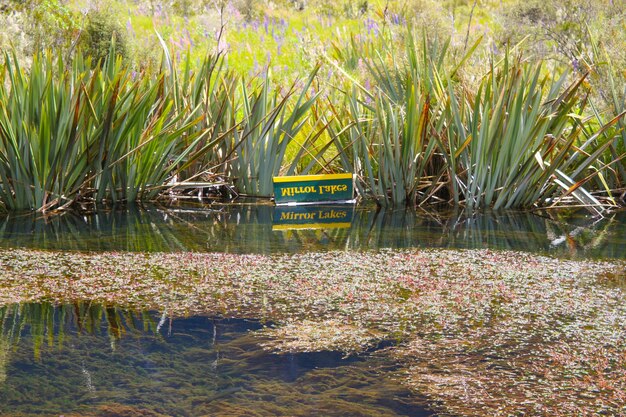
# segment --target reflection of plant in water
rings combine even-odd
[[[7,377],[6,370],[8,359],[8,355],[9,345],[3,334],[0,337],[0,384],[4,383]]]
[[[26,415],[63,415],[103,417],[145,417],[218,415],[257,416],[310,416],[314,415],[395,417],[407,414],[396,411],[416,406],[416,401],[407,389],[380,372],[389,369],[390,365],[376,357],[366,362],[354,357],[344,361],[339,353],[273,356],[257,346],[260,338],[250,331],[259,327],[259,323],[242,320],[210,320],[205,317],[172,320],[172,333],[162,337],[140,332],[129,332],[121,339],[115,352],[110,351],[106,335],[96,336],[67,331],[63,350],[47,350],[40,361],[34,361],[30,337],[23,335],[21,346],[14,346],[10,364],[11,370],[7,384],[0,387],[0,415],[16,415],[20,412]]]
[[[98,334],[105,328],[113,351],[116,346],[116,341],[122,337],[128,330],[137,329],[137,322],[141,323],[143,331],[155,331],[156,325],[153,320],[147,312],[134,313],[120,308],[90,302],[76,301],[71,303],[56,305],[48,302],[36,303],[11,304],[0,307],[0,349],[7,350],[19,343],[22,333],[27,330],[32,338],[34,354],[36,359],[41,359],[41,350],[43,346],[53,347],[56,343],[61,348],[66,337],[66,328],[73,325],[79,333]],[[0,351],[0,364],[2,364],[2,355]]]
[[[485,247],[529,251],[546,251],[559,256],[622,257],[625,242],[626,212],[607,215],[602,219],[590,219],[576,214],[552,211],[531,213],[437,213],[424,210],[375,210],[370,207],[355,208],[351,227],[345,229],[272,231],[273,206],[255,205],[249,206],[241,205],[216,210],[186,206],[181,208],[137,210],[130,207],[124,211],[99,212],[84,216],[66,215],[43,219],[33,215],[11,215],[0,220],[0,246],[23,247],[84,251],[99,251],[122,250],[148,252],[189,251],[213,251],[239,253],[271,253],[275,250],[289,252],[416,247]]]
[[[378,211],[366,210],[356,210],[353,223],[346,240],[350,248],[357,249],[399,248],[408,247],[492,248],[516,250],[531,252],[549,252],[555,255],[575,257],[584,254],[592,257],[613,258],[623,258],[623,243],[624,226],[626,218],[617,213],[601,219],[591,219],[570,213],[546,212],[529,213],[525,212],[491,213],[465,211],[458,213],[437,213],[424,210],[382,210]]]
[[[5,383],[7,376],[6,368],[9,360],[9,352],[14,338],[16,320],[8,320],[6,311],[12,307],[8,306],[4,306],[0,308],[0,384]]]

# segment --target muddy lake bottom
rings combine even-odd
[[[622,213],[604,222],[529,216],[475,219],[467,224],[453,219],[446,223],[407,214],[354,211],[349,229],[285,230],[273,226],[270,208],[236,208],[226,212],[139,212],[125,216],[103,214],[78,220],[70,217],[38,224],[38,220],[5,221],[0,234],[0,332],[0,415],[129,416],[343,416],[626,415],[626,323],[624,243],[625,230]]]

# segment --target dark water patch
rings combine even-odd
[[[315,229],[281,230],[273,224],[275,207],[267,205],[233,205],[214,208],[197,207],[130,209],[119,211],[105,211],[83,215],[69,213],[45,219],[33,214],[8,216],[0,219],[0,246],[83,251],[133,251],[156,252],[186,251],[240,253],[273,253],[339,250],[374,250],[385,248],[439,247],[444,248],[482,248],[518,250],[570,258],[626,258],[626,211],[611,214],[602,219],[591,218],[586,212],[503,213],[439,213],[405,210],[378,210],[372,207],[357,207],[351,215],[350,228],[334,228],[328,225]]]
[[[8,415],[199,416],[203,415],[384,416],[428,416],[433,414],[422,408],[414,396],[389,377],[388,365],[376,357],[354,356],[347,358],[336,352],[327,352],[275,355],[260,349],[258,336],[254,332],[263,326],[258,321],[213,318],[196,316],[171,320],[156,313],[136,312],[90,304],[55,306],[43,303],[7,306],[0,309],[2,328],[0,334],[0,414]]]

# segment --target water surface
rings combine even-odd
[[[170,320],[155,313],[128,311],[113,307],[87,303],[56,306],[44,302],[0,307],[0,415],[63,415],[142,416],[172,415],[177,416],[222,415],[367,416],[430,416],[409,392],[390,378],[390,366],[375,357],[359,356],[344,358],[340,353],[330,352],[275,355],[259,349],[260,336],[253,333],[262,326],[258,321],[193,317]]]
[[[106,211],[85,215],[68,214],[46,218],[33,214],[11,215],[0,219],[0,246],[89,251],[188,251],[240,253],[269,253],[341,250],[374,250],[382,248],[437,247],[448,248],[486,248],[519,250],[572,258],[622,258],[626,256],[626,211],[610,214],[601,219],[594,218],[584,211],[572,213],[554,211],[541,213],[477,213],[470,215],[463,213],[436,213],[424,211],[378,210],[374,207],[358,207],[351,211],[349,228],[320,228],[283,230],[276,227],[274,206],[268,205],[233,205],[209,208],[194,206],[171,208],[150,207],[145,209],[130,208],[125,210]]]
[[[425,400],[403,388],[394,372],[394,365],[372,351],[345,359],[339,352],[276,355],[259,348],[260,336],[254,332],[264,325],[256,320],[227,320],[216,317],[196,316],[171,320],[157,312],[125,311],[113,305],[99,305],[86,300],[72,305],[55,306],[45,303],[0,306],[0,415],[202,416],[206,415],[268,416],[272,415],[385,416],[433,416],[423,405]],[[626,254],[626,212],[615,213],[599,220],[583,212],[566,212],[489,214],[440,213],[344,207],[335,224],[299,222],[295,228],[285,228],[272,205],[237,205],[207,207],[193,206],[105,211],[85,215],[67,214],[46,218],[30,213],[0,217],[0,246],[4,248],[25,248],[80,251],[125,251],[162,252],[183,251],[272,254],[335,250],[360,251],[387,248],[483,248],[520,250],[571,258],[624,258]]]

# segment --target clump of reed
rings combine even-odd
[[[78,55],[70,68],[65,68],[62,61],[49,54],[35,57],[30,73],[23,71],[15,60],[7,56],[0,78],[0,197],[6,208],[13,210],[35,210],[46,211],[68,207],[78,201],[134,201],[153,198],[158,190],[193,152],[196,145],[206,134],[205,130],[191,130],[199,122],[192,111],[182,111],[176,105],[175,96],[166,90],[166,71],[153,75],[135,73],[112,53],[106,60],[92,69],[90,60]]]
[[[353,41],[335,49],[333,57],[348,57],[361,73],[328,59],[343,76],[344,86],[324,82],[317,65],[308,78],[284,87],[275,84],[269,71],[246,81],[228,68],[223,55],[207,55],[200,64],[170,55],[164,41],[162,66],[157,71],[137,73],[116,55],[114,41],[108,57],[97,64],[77,53],[69,67],[52,54],[36,56],[28,73],[8,53],[0,70],[0,201],[6,210],[52,211],[87,203],[145,202],[170,193],[172,189],[216,182],[231,184],[240,194],[271,197],[273,176],[339,171],[355,172],[359,194],[386,206],[446,203],[477,209],[525,209],[573,203],[595,208],[596,213],[621,203],[614,192],[624,186],[624,107],[615,86],[607,114],[590,97],[587,76],[549,71],[544,64],[513,53],[481,59],[477,55],[480,40],[461,53],[446,43],[432,41],[423,36],[418,43],[409,30],[402,41],[382,37],[373,45]],[[463,81],[469,61],[476,67],[488,63],[474,84]]]
[[[51,54],[36,56],[30,73],[21,69],[17,60],[7,55],[0,74],[0,199],[6,209],[47,211],[66,208],[84,202],[126,203],[152,200],[175,186],[213,180],[216,175],[227,176],[241,194],[271,196],[272,177],[280,173],[289,144],[299,135],[305,138],[297,152],[300,156],[323,132],[318,120],[310,121],[319,93],[310,93],[318,69],[304,82],[297,82],[285,91],[273,84],[269,74],[248,81],[240,79],[224,65],[224,56],[208,55],[200,64],[193,64],[188,56],[180,64],[164,45],[163,63],[156,73],[136,73],[116,55],[114,44],[107,59],[94,66],[90,59],[78,54],[70,68],[65,68],[61,59]],[[288,171],[293,172],[300,158],[295,157]]]
[[[303,128],[312,115],[310,111],[320,93],[308,94],[317,72],[317,67],[311,74],[307,82],[302,85],[294,84],[284,93],[277,89],[272,89],[270,75],[266,72],[263,82],[253,91],[249,92],[244,83],[241,87],[241,95],[243,116],[240,127],[234,131],[235,158],[229,163],[229,170],[236,186],[241,192],[249,195],[270,197],[273,191],[272,177],[280,174],[288,147],[299,134],[305,135],[304,143],[309,143],[312,138],[317,137],[315,129],[304,132]],[[289,167],[288,171],[292,173],[295,167]],[[294,158],[293,164],[297,163],[300,158]]]
[[[616,199],[597,197],[593,192],[611,196],[611,189],[624,182],[619,170],[626,153],[620,153],[624,112],[616,109],[608,121],[586,109],[591,106],[584,75],[578,76],[547,71],[542,62],[532,62],[520,56],[491,57],[489,66],[475,88],[464,83],[458,73],[476,50],[477,43],[458,58],[453,57],[447,44],[428,43],[426,39],[417,45],[409,34],[403,61],[396,60],[397,51],[384,51],[372,59],[367,52],[362,59],[366,62],[367,76],[375,86],[373,90],[364,88],[345,71],[346,77],[359,87],[347,94],[346,105],[351,111],[345,116],[352,121],[346,130],[336,123],[335,133],[344,169],[351,169],[361,177],[361,190],[384,205],[421,204],[428,202],[447,202],[473,209],[522,209],[555,205],[566,200],[592,208],[599,214],[605,206],[615,206]],[[605,179],[610,171],[612,181],[610,185]]]
[[[581,99],[581,89],[585,76],[569,81],[566,73],[555,79],[545,73],[541,65],[506,58],[497,65],[493,65],[475,93],[464,91],[460,96],[450,92],[449,118],[451,122],[445,150],[454,184],[453,197],[455,201],[462,201],[469,208],[493,207],[494,209],[527,208],[557,200],[565,195],[570,195],[579,203],[592,206],[601,206],[600,201],[582,187],[583,182],[600,171],[597,164],[598,156],[617,140],[617,136],[601,138],[609,128],[618,121],[619,117],[599,126],[588,139],[583,135],[585,98]]]
[[[42,348],[46,346],[52,347],[56,344],[60,348],[64,346],[66,335],[65,331],[68,325],[75,326],[78,333],[93,334],[101,333],[104,328],[111,341],[111,346],[115,349],[115,341],[123,336],[128,330],[140,329],[151,332],[156,332],[157,324],[147,312],[125,310],[118,307],[75,301],[76,302],[56,305],[47,302],[39,303],[9,304],[0,307],[0,338],[9,345],[14,347],[18,344],[25,333],[23,329],[28,329],[33,343],[33,352],[36,360],[40,360]]]

